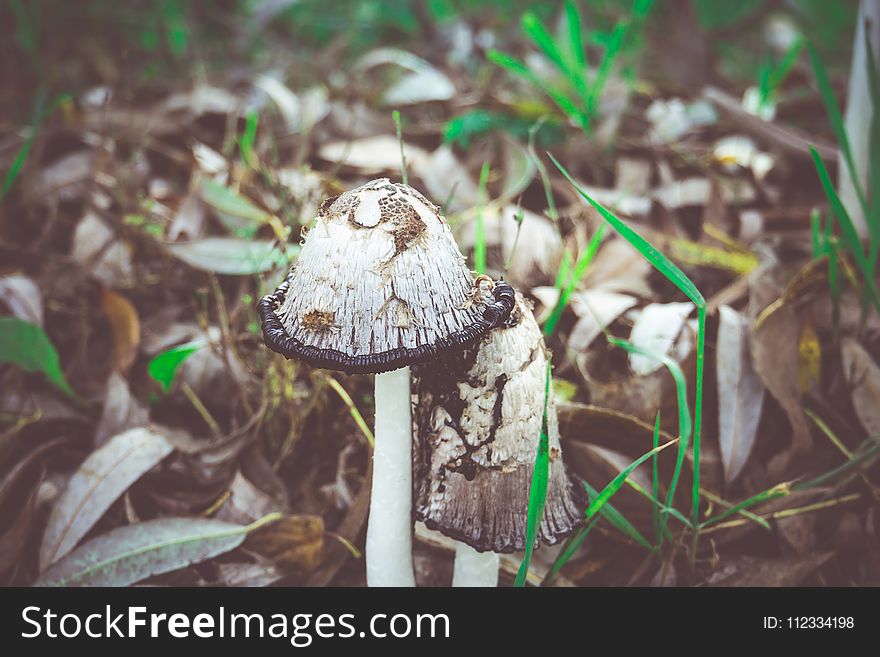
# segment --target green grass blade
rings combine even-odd
[[[576,287],[594,258],[604,234],[604,224],[602,224],[591,239],[587,247],[571,273],[562,274],[562,267],[557,277],[557,287],[561,293],[543,328],[543,335],[548,338],[553,334]],[[568,263],[564,256],[562,263]],[[567,280],[567,284],[562,282]]]
[[[408,173],[402,134],[402,127],[401,118],[399,110],[394,110],[392,113],[392,118],[395,125],[397,139],[398,139],[400,149],[401,165],[401,171],[402,181],[404,185],[408,185]]]
[[[480,175],[478,193],[478,205],[476,214],[475,225],[474,262],[475,271],[479,274],[485,274],[487,261],[487,249],[483,216],[483,211],[487,196],[487,187],[490,170],[489,161],[483,163]]]
[[[861,182],[858,177],[843,119],[827,73],[812,44],[808,42],[807,47],[819,91],[840,149],[849,170],[861,206],[866,217],[869,215],[868,209]]]
[[[652,459],[652,493],[655,500],[659,500],[660,493],[659,482],[659,459],[656,452]],[[659,547],[662,541],[663,535],[661,531],[661,522],[659,509],[657,505],[652,505],[652,525],[654,530],[656,543]],[[660,426],[661,413],[658,411],[655,417],[655,422],[653,431],[652,448],[655,449],[659,446]]]
[[[625,516],[609,503],[606,503],[604,507],[600,510],[600,514],[614,527],[623,534],[649,551],[653,551],[656,549],[651,544]],[[586,482],[582,482],[589,495],[590,499],[596,498],[600,493]],[[653,458],[657,458],[656,453]]]
[[[254,147],[259,118],[259,114],[255,109],[247,113],[245,126],[240,139],[239,144],[241,158],[244,164],[252,169],[256,168],[258,162],[254,151]]]
[[[15,317],[0,317],[0,364],[8,363],[13,364],[28,372],[42,372],[50,382],[70,397],[76,398],[76,395],[66,379],[61,367],[58,353],[45,331],[39,326]]]
[[[552,61],[558,68],[564,72],[568,69],[564,58],[556,43],[537,16],[531,12],[527,12],[522,19],[522,28],[525,34],[530,38],[540,51]]]
[[[872,302],[880,314],[880,301],[870,264],[863,250],[862,244],[851,220],[832,183],[825,164],[813,146],[810,146],[810,152],[822,185],[834,215],[837,219],[848,250],[854,258],[868,288]]]
[[[149,375],[161,385],[163,392],[168,392],[182,364],[193,354],[206,346],[205,341],[194,341],[173,347],[157,355],[148,363],[147,370]]]
[[[594,200],[581,189],[568,172],[552,155],[548,154],[550,158],[559,170],[580,195],[625,239],[655,267],[662,275],[668,279],[692,301],[698,306],[705,306],[705,300],[700,292],[690,279],[665,255],[644,238],[605,208]]]
[[[606,505],[609,501],[619,490],[623,484],[637,467],[657,453],[678,442],[676,439],[659,446],[640,456],[612,479],[602,490],[599,494],[592,499],[585,513],[585,520],[588,524],[570,539],[563,552],[559,555],[545,578],[545,582],[551,581],[580,546],[591,528],[590,522]]]
[[[703,522],[699,528],[704,529],[720,522],[733,515],[740,513],[749,508],[758,504],[788,495],[791,491],[791,483],[783,483],[772,487],[726,509],[717,515]],[[767,530],[771,529],[769,523],[758,515],[751,518]]]
[[[545,380],[544,403],[541,431],[529,493],[529,499],[525,553],[514,583],[515,588],[524,586],[534,549],[538,530],[543,514],[547,491],[549,475],[549,435],[547,414],[549,401],[551,376],[551,364],[549,360],[546,367]]]
[[[568,0],[565,5],[566,19],[568,30],[569,44],[569,49],[573,64],[583,70],[586,68],[586,62],[584,46],[582,36],[580,12],[576,3],[572,0]]]
[[[872,106],[872,112],[869,135],[869,188],[871,204],[866,218],[868,222],[871,236],[871,241],[869,249],[869,260],[871,271],[875,271],[880,245],[880,81],[874,58],[874,53],[869,32],[865,28],[869,88]]]

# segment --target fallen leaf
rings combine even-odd
[[[750,289],[749,316],[753,318],[765,317],[758,327],[752,319],[749,341],[751,347],[753,367],[767,389],[785,411],[792,428],[792,443],[790,448],[771,463],[770,478],[779,478],[792,453],[805,453],[810,449],[812,442],[809,425],[802,408],[799,384],[799,355],[800,321],[791,303],[781,303],[776,310],[767,314],[766,310],[770,305],[779,301],[782,290],[774,278],[775,269],[769,262],[755,270],[749,277]]]
[[[28,322],[39,326],[43,326],[43,305],[42,296],[38,287],[32,279],[20,274],[11,274],[0,277],[0,301],[7,306],[12,315]]]
[[[229,498],[220,508],[215,516],[217,519],[238,524],[244,524],[252,522],[272,512],[282,512],[286,510],[284,506],[248,481],[239,470],[235,475],[229,489]]]
[[[381,93],[381,103],[386,106],[410,105],[433,101],[443,101],[451,99],[456,93],[453,83],[445,74],[435,68],[427,61],[409,52],[395,48],[379,48],[367,53],[358,60],[353,67],[353,72],[361,74],[374,67],[391,64],[406,69],[408,72]]]
[[[636,319],[629,336],[629,341],[642,349],[661,355],[669,354],[687,319],[695,307],[689,302],[661,304],[653,303],[644,307]],[[629,356],[630,366],[635,375],[645,376],[663,367],[662,362],[637,353],[631,353]]]
[[[108,379],[104,397],[104,404],[101,417],[96,430],[94,442],[95,447],[101,447],[108,439],[129,429],[144,426],[148,423],[149,415],[148,410],[131,395],[128,383],[124,376],[116,371],[112,371]]]
[[[11,521],[3,527],[4,532],[0,536],[0,579],[19,562],[21,553],[25,546],[36,504],[37,496],[44,473],[40,473],[36,479],[23,503],[18,501],[13,510]]]
[[[277,522],[251,535],[246,544],[247,548],[273,560],[282,570],[303,573],[312,572],[320,563],[323,557],[325,533],[323,519],[319,516],[303,515],[285,516]]]
[[[119,434],[90,454],[73,476],[51,512],[40,548],[40,569],[44,570],[72,550],[108,509],[132,484],[172,452],[174,446],[155,428],[139,427]]]
[[[169,240],[174,241],[183,236],[192,240],[199,238],[203,232],[205,217],[205,205],[196,190],[194,189],[189,191],[175,214],[168,231]]]
[[[603,290],[588,290],[572,294],[568,302],[578,319],[570,334],[568,345],[570,349],[576,352],[585,351],[595,338],[599,336],[605,328],[615,320],[624,312],[635,305],[637,301],[636,297]]]
[[[269,75],[264,74],[259,76],[254,80],[254,84],[268,95],[275,103],[284,119],[287,134],[297,134],[309,131],[322,120],[326,117],[330,110],[327,88],[321,84],[297,93],[293,91],[276,78]]]
[[[877,402],[880,398],[880,368],[867,351],[853,338],[843,338],[841,345],[841,356],[844,375],[851,392],[853,406],[860,422],[870,436],[876,440],[880,440],[880,407]]]
[[[161,574],[212,558],[238,547],[254,527],[244,527],[212,519],[180,518],[163,518],[127,526],[119,527],[89,541],[47,570],[34,585],[39,586],[126,586],[151,576]]]
[[[353,167],[367,174],[376,174],[384,172],[394,172],[397,176],[401,169],[400,143],[395,136],[387,135],[380,135],[352,141],[339,141],[326,144],[318,150],[318,154],[322,159],[342,165]],[[407,166],[415,170],[425,166],[425,162],[429,157],[428,151],[404,142],[404,151],[407,161]],[[438,203],[444,201],[435,199]]]
[[[140,321],[136,310],[129,300],[120,294],[108,289],[103,289],[101,297],[101,307],[110,325],[113,342],[113,361],[114,369],[120,372],[127,372],[133,363],[136,356],[140,340]]]
[[[224,563],[218,564],[219,572],[219,579],[225,587],[239,587],[258,588],[267,587],[277,582],[283,577],[283,573],[268,559],[262,559],[257,563]]]
[[[211,237],[190,242],[166,244],[166,248],[171,254],[195,269],[226,275],[247,275],[269,271],[273,269],[284,267],[299,250],[299,246],[295,244],[287,244],[284,250],[280,249],[275,241],[249,240],[234,238]]]
[[[753,448],[763,405],[764,387],[752,366],[747,319],[728,306],[722,304],[719,308],[719,323],[716,356],[719,414],[719,444],[725,479],[728,484],[738,477],[746,463]]]
[[[647,280],[652,270],[651,264],[625,240],[616,237],[607,240],[601,245],[583,280],[584,289],[612,291],[631,294],[645,298],[652,298],[652,292]]]
[[[117,238],[115,234],[95,212],[88,212],[79,222],[74,233],[71,256],[73,260],[83,267],[96,279],[111,288],[121,288],[130,287],[134,281],[134,274],[131,245]]]
[[[738,587],[788,587],[801,585],[804,580],[817,569],[834,557],[834,552],[824,552],[797,557],[782,559],[757,558],[749,556],[742,556],[727,563],[720,569],[709,577],[706,583],[711,586]]]
[[[424,183],[428,196],[440,204],[446,204],[447,211],[455,212],[474,207],[478,204],[478,187],[465,166],[457,159],[451,146],[443,144],[425,158],[416,158],[411,165],[413,174],[419,177]]]

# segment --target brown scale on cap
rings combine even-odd
[[[529,488],[534,466],[537,439],[541,430],[547,353],[541,333],[527,303],[519,296],[508,321],[471,347],[414,371],[413,390],[416,396],[413,419],[417,445],[414,460],[415,501],[414,514],[427,525],[480,551],[509,552],[525,548]],[[538,532],[538,541],[553,545],[563,539],[583,521],[586,500],[582,489],[570,480],[563,465],[555,405],[551,397],[547,408],[551,459],[545,512]]]
[[[513,305],[513,290],[500,281],[487,293],[468,303],[486,284],[476,285],[438,207],[411,187],[380,178],[322,203],[314,226],[306,235],[301,252],[286,281],[259,304],[266,346],[290,358],[299,358],[315,366],[355,373],[384,372],[427,361],[472,343],[507,319]]]

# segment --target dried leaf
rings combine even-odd
[[[43,326],[43,307],[42,296],[38,287],[32,279],[20,274],[11,274],[0,277],[0,301],[7,306],[12,315],[28,322],[39,326]]]
[[[585,351],[595,338],[611,323],[624,312],[635,305],[637,301],[635,297],[602,290],[588,290],[572,294],[569,302],[578,319],[570,335],[568,345],[570,349],[576,352]]]
[[[171,443],[154,428],[141,427],[129,430],[116,436],[94,452],[82,463],[51,512],[40,550],[40,569],[44,570],[72,550],[107,510],[131,485],[173,451]]]
[[[101,417],[96,430],[94,443],[96,448],[102,446],[108,439],[129,429],[144,426],[148,423],[149,415],[147,409],[134,398],[131,394],[127,380],[118,371],[112,371],[108,379],[104,397],[104,404]]]
[[[124,296],[111,290],[103,289],[101,299],[101,307],[110,325],[113,341],[113,361],[114,369],[120,372],[128,371],[135,359],[140,341],[140,322],[136,309]]]
[[[413,162],[408,161],[414,175],[418,176],[424,183],[428,196],[440,204],[446,204],[447,211],[455,212],[474,207],[478,204],[478,187],[465,166],[457,159],[451,146],[443,144],[425,158],[418,158]]]
[[[651,264],[634,248],[624,239],[612,238],[602,244],[583,281],[584,288],[591,290],[599,289],[631,294],[645,298],[651,298],[652,292],[647,279],[652,270]]]
[[[208,559],[236,548],[256,526],[244,527],[212,519],[178,518],[163,518],[117,528],[86,543],[47,570],[35,584],[39,586],[126,586],[151,576],[171,571]]]
[[[229,497],[216,514],[216,518],[238,524],[250,523],[272,512],[281,512],[286,510],[283,505],[259,489],[244,477],[241,472],[237,471],[229,489]]]
[[[283,573],[270,561],[261,559],[259,563],[219,563],[220,580],[226,587],[267,587],[277,582],[283,577]]]
[[[17,504],[11,522],[4,527],[5,531],[0,537],[0,578],[4,575],[18,563],[22,551],[25,546],[27,537],[31,524],[41,482],[43,477],[42,472],[36,480],[24,502]]]
[[[760,559],[749,556],[743,556],[727,563],[708,578],[707,584],[714,586],[737,587],[743,586],[754,587],[767,587],[798,586],[815,570],[835,556],[832,551],[785,559]]]
[[[734,481],[741,472],[753,448],[764,399],[764,387],[752,366],[748,337],[748,324],[744,317],[728,306],[722,305],[719,309],[719,323],[716,358],[719,412],[719,444],[726,483]]]
[[[275,102],[285,122],[286,131],[290,134],[296,134],[309,131],[322,120],[326,117],[330,110],[328,91],[322,84],[303,91],[299,93],[295,93],[280,81],[268,75],[259,75],[254,81],[255,86],[261,89]]]
[[[388,106],[409,105],[432,101],[442,101],[451,99],[455,94],[455,87],[449,78],[425,60],[411,53],[395,48],[380,48],[369,52],[359,59],[353,67],[355,72],[362,73],[376,66],[392,64],[410,71],[385,90],[381,97],[382,104]]]
[[[284,266],[299,250],[298,245],[288,244],[283,251],[274,241],[250,240],[231,238],[212,237],[185,243],[173,243],[165,246],[170,253],[190,266],[205,271],[228,275],[247,275],[269,271]]]
[[[192,239],[197,239],[203,231],[205,216],[205,204],[194,188],[187,195],[181,204],[168,230],[168,237],[172,242],[183,236]]]
[[[71,256],[74,261],[89,271],[92,276],[110,288],[129,288],[134,281],[134,273],[131,247],[127,242],[117,239],[115,234],[95,212],[88,212],[79,222],[74,233]]]
[[[632,328],[629,339],[631,343],[643,349],[659,355],[665,355],[669,353],[684,325],[687,317],[695,307],[689,302],[682,303],[650,304],[641,311]],[[662,362],[632,352],[629,356],[631,369],[637,375],[642,376],[647,375],[663,367]]]
[[[326,144],[319,149],[318,154],[322,159],[342,165],[353,167],[366,174],[375,174],[383,172],[394,172],[396,176],[401,168],[400,144],[394,135],[380,135],[352,141],[339,141]],[[404,150],[407,160],[407,165],[415,171],[425,166],[425,161],[430,157],[423,148],[404,143]]]
[[[880,440],[880,407],[877,402],[880,398],[880,368],[867,351],[853,338],[844,338],[841,344],[841,355],[843,372],[851,391],[853,405],[859,420],[870,436],[876,440]]]
[[[320,564],[324,549],[324,524],[321,516],[296,515],[285,517],[272,525],[254,534],[248,539],[247,548],[273,560],[281,569],[303,573],[311,572]]]

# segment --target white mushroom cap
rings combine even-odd
[[[528,303],[517,292],[515,308],[507,322],[464,351],[415,370],[414,390],[417,395],[413,418],[417,440],[414,468],[415,493],[414,514],[427,525],[480,551],[509,552],[525,548],[529,490],[542,423],[547,353],[543,338]],[[551,395],[547,408],[550,458],[548,490],[543,518],[538,531],[538,541],[555,545],[583,522],[586,499],[582,489],[570,480],[563,465],[555,403]]]
[[[300,358],[316,366],[350,372],[384,372],[433,359],[440,353],[464,347],[507,319],[513,304],[513,290],[504,282],[476,285],[439,209],[412,187],[380,178],[322,203],[315,226],[309,231],[297,261],[284,284],[259,304],[266,345],[286,356]]]

